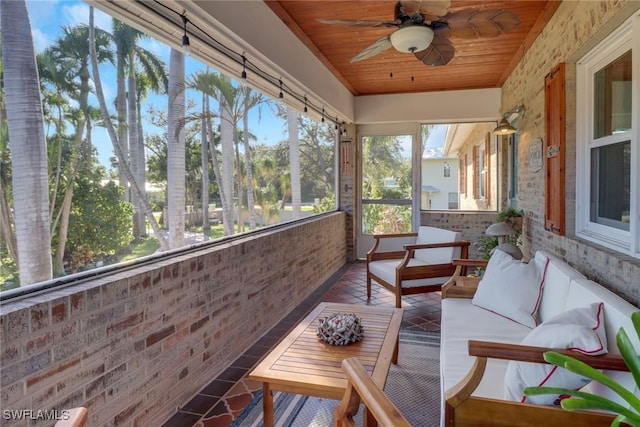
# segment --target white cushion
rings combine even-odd
[[[393,259],[391,260],[383,260],[371,262],[369,264],[369,271],[376,276],[390,284],[396,286],[396,268],[403,260]],[[402,287],[407,288],[421,286],[444,284],[447,280],[451,279],[449,275],[444,277],[426,278],[422,279],[406,280],[402,282]],[[408,264],[409,267],[428,265],[429,264],[416,259],[411,259]]]
[[[539,275],[535,263],[524,263],[513,258],[508,254],[496,248],[490,259],[483,277],[480,281],[472,302],[474,304],[527,327],[534,328],[537,323],[536,316],[542,292],[542,279]]]
[[[538,313],[538,320],[542,322],[565,310],[568,294],[570,284],[573,279],[584,278],[583,275],[558,258],[543,251],[537,251],[534,260],[541,272],[545,263],[549,262],[544,277],[544,289]]]
[[[584,307],[577,308],[563,312],[542,323],[528,334],[522,341],[522,345],[574,350],[587,355],[599,355],[607,353],[607,343],[604,316],[604,303],[594,303]],[[505,377],[505,399],[543,405],[560,405],[560,396],[551,394],[525,397],[522,392],[525,387],[532,386],[545,386],[578,389],[588,384],[591,380],[564,369],[550,364],[511,361],[508,365]]]
[[[475,340],[508,343],[518,343],[532,330],[518,323],[509,321],[502,317],[472,304],[471,299],[461,298],[444,298],[442,302],[441,337],[441,354],[440,359],[441,369],[441,387],[444,392],[459,383],[468,373],[476,359],[468,354],[468,340]],[[508,361],[499,359],[488,358],[485,374],[473,395],[498,399],[504,399],[504,377]]]
[[[445,247],[443,248],[421,249],[414,251],[414,257],[428,264],[442,264],[451,263],[452,259],[460,257],[460,247]],[[424,226],[420,226],[417,235],[416,244],[447,243],[461,240],[461,234],[453,231],[433,227]]]
[[[602,286],[592,281],[585,279],[576,279],[571,282],[566,305],[566,310],[579,305],[585,305],[593,302],[604,301],[605,305],[604,316],[609,352],[617,354],[616,335],[619,329],[623,327],[635,347],[637,352],[640,353],[640,344],[631,319],[631,314],[639,309]],[[630,407],[628,403],[610,389],[597,382],[592,382],[587,386],[586,390],[619,403],[626,407]],[[611,377],[638,396],[640,396],[640,392],[630,372],[614,371],[604,371],[604,373]]]

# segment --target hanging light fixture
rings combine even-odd
[[[495,135],[510,135],[515,133],[518,130],[510,124],[508,118],[519,117],[524,117],[524,108],[521,104],[520,106],[515,107],[503,114],[503,116],[499,122],[497,126],[492,132]]]
[[[503,117],[498,124],[498,126],[493,130],[493,134],[496,135],[508,135],[513,134],[517,131],[516,130],[513,126],[511,126],[507,120]]]
[[[189,38],[187,34],[187,24],[188,20],[185,14],[182,14],[181,17],[182,17],[183,25],[183,31],[184,31],[182,39],[182,46],[183,54],[186,56],[190,55],[190,42]]]
[[[399,51],[405,53],[413,53],[421,51],[427,48],[431,43],[435,34],[432,29],[426,26],[420,25],[411,25],[399,29],[390,35],[390,41],[394,48]]]
[[[246,58],[243,54],[242,57],[242,67],[241,78],[242,80],[246,80],[247,79],[246,66]]]

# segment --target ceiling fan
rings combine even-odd
[[[353,57],[350,62],[355,63],[375,56],[393,47],[400,52],[413,53],[424,65],[440,66],[448,64],[455,54],[455,50],[449,38],[476,39],[486,37],[495,37],[512,30],[520,24],[519,18],[512,12],[503,10],[469,9],[449,13],[450,0],[428,0],[426,1],[399,1],[395,4],[394,11],[395,20],[390,22],[378,21],[327,19],[316,19],[320,22],[327,24],[366,27],[396,27],[397,30],[378,40]]]

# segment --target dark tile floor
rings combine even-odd
[[[346,265],[273,328],[215,379],[201,390],[166,422],[163,427],[225,427],[230,425],[252,399],[255,392],[261,389],[261,384],[245,378],[250,369],[254,366],[312,309],[321,301],[393,307],[396,299],[391,292],[374,283],[371,300],[367,301],[366,292],[366,264],[361,262]],[[402,327],[411,330],[436,331],[440,329],[440,293],[403,296],[404,313]]]

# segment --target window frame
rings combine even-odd
[[[640,147],[639,128],[640,96],[639,92],[640,70],[640,14],[635,14],[582,58],[577,62],[576,99],[576,146],[577,159],[576,166],[576,213],[575,222],[576,236],[640,259],[640,195]],[[591,221],[591,203],[592,149],[611,145],[628,140],[631,145],[631,161],[630,222],[628,231]],[[598,138],[594,137],[595,86],[594,77],[596,73],[615,61],[630,50],[632,54],[632,85],[631,130]]]

